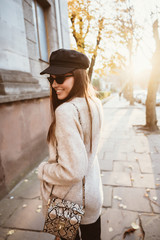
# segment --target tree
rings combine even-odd
[[[96,61],[99,63],[98,69],[104,70],[109,73],[109,72],[113,73],[115,69],[121,69],[125,64],[125,57],[121,53],[117,51],[117,44],[113,39],[115,34],[114,30],[115,19],[113,19],[113,15],[111,13],[114,7],[109,4],[114,2],[108,0],[107,4],[103,4],[101,0],[96,0],[92,1],[88,0],[78,0],[76,1],[72,0],[68,0],[69,15],[71,26],[72,35],[76,45],[74,48],[79,51],[88,55],[91,60],[90,67],[88,73],[91,80]],[[108,43],[111,42],[112,46],[112,53],[111,57],[107,51]],[[111,51],[110,47],[108,50]]]
[[[155,45],[156,45],[154,53],[152,59],[152,69],[150,78],[148,86],[148,90],[146,104],[146,126],[149,130],[154,131],[158,129],[157,123],[156,108],[156,94],[160,80],[160,38],[158,30],[158,19],[156,19],[153,24],[153,34],[155,41]]]
[[[102,7],[100,1],[96,0],[93,5],[93,1],[87,0],[78,0],[76,1],[72,0],[68,0],[69,16],[71,23],[71,25],[72,33],[76,43],[76,49],[81,52],[84,53],[88,52],[91,57],[91,62],[90,67],[88,73],[91,80],[92,76],[93,70],[97,56],[98,50],[100,47],[101,38],[104,27],[104,18],[101,14],[99,10]],[[89,40],[90,37],[92,41]]]
[[[115,27],[115,31],[119,40],[119,41],[123,46],[124,47],[125,46],[128,51],[128,55],[126,63],[127,78],[124,87],[123,92],[124,90],[124,96],[126,96],[127,100],[129,100],[131,105],[135,104],[134,103],[133,92],[133,60],[134,54],[135,54],[138,47],[139,42],[141,38],[140,33],[141,26],[140,25],[136,23],[136,21],[134,17],[134,7],[131,3],[130,0],[115,0],[116,8]]]

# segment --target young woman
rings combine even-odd
[[[85,214],[82,218],[80,227],[81,237],[82,240],[100,240],[101,229],[100,226],[100,218],[103,196],[99,165],[97,157],[97,153],[101,127],[102,123],[102,109],[101,102],[94,95],[88,77],[86,70],[89,66],[89,61],[86,55],[73,50],[60,49],[51,53],[50,60],[50,66],[40,74],[50,74],[49,80],[50,84],[50,96],[51,112],[53,117],[53,121],[48,132],[49,154],[49,161],[41,163],[38,169],[38,176],[41,181],[41,192],[43,203],[44,215],[47,210],[47,204],[52,185],[54,185],[53,191],[53,195],[62,198],[66,199],[79,204],[82,204],[82,180],[85,175]],[[75,240],[80,240],[79,232]],[[58,153],[58,162],[55,160]]]

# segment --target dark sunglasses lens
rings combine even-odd
[[[73,76],[72,73],[71,75],[63,76],[56,76],[56,78],[54,78],[51,76],[47,78],[51,85],[53,84],[54,80],[59,84],[63,84],[66,78],[69,77]]]
[[[51,77],[49,77],[47,78],[51,85],[53,84],[54,80],[59,84],[63,84],[64,80],[65,80],[65,76],[59,76],[55,78]]]
[[[53,84],[54,80],[55,79],[51,77],[47,77],[47,78],[51,85]]]
[[[63,83],[65,80],[65,76],[57,76],[56,79],[55,79],[58,84],[63,84]]]

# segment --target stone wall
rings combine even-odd
[[[49,98],[42,98],[34,99],[1,104],[0,107],[0,147],[1,150],[0,155],[0,170],[1,190],[0,195],[2,196],[12,188],[25,174],[37,164],[43,160],[48,154],[48,145],[46,139],[48,130],[50,123],[50,113]]]

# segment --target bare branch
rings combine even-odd
[[[72,14],[70,18],[72,25],[71,29],[72,28],[73,37],[75,38],[76,44],[78,40],[78,38],[77,33],[75,27],[75,21],[76,15],[74,14]]]

